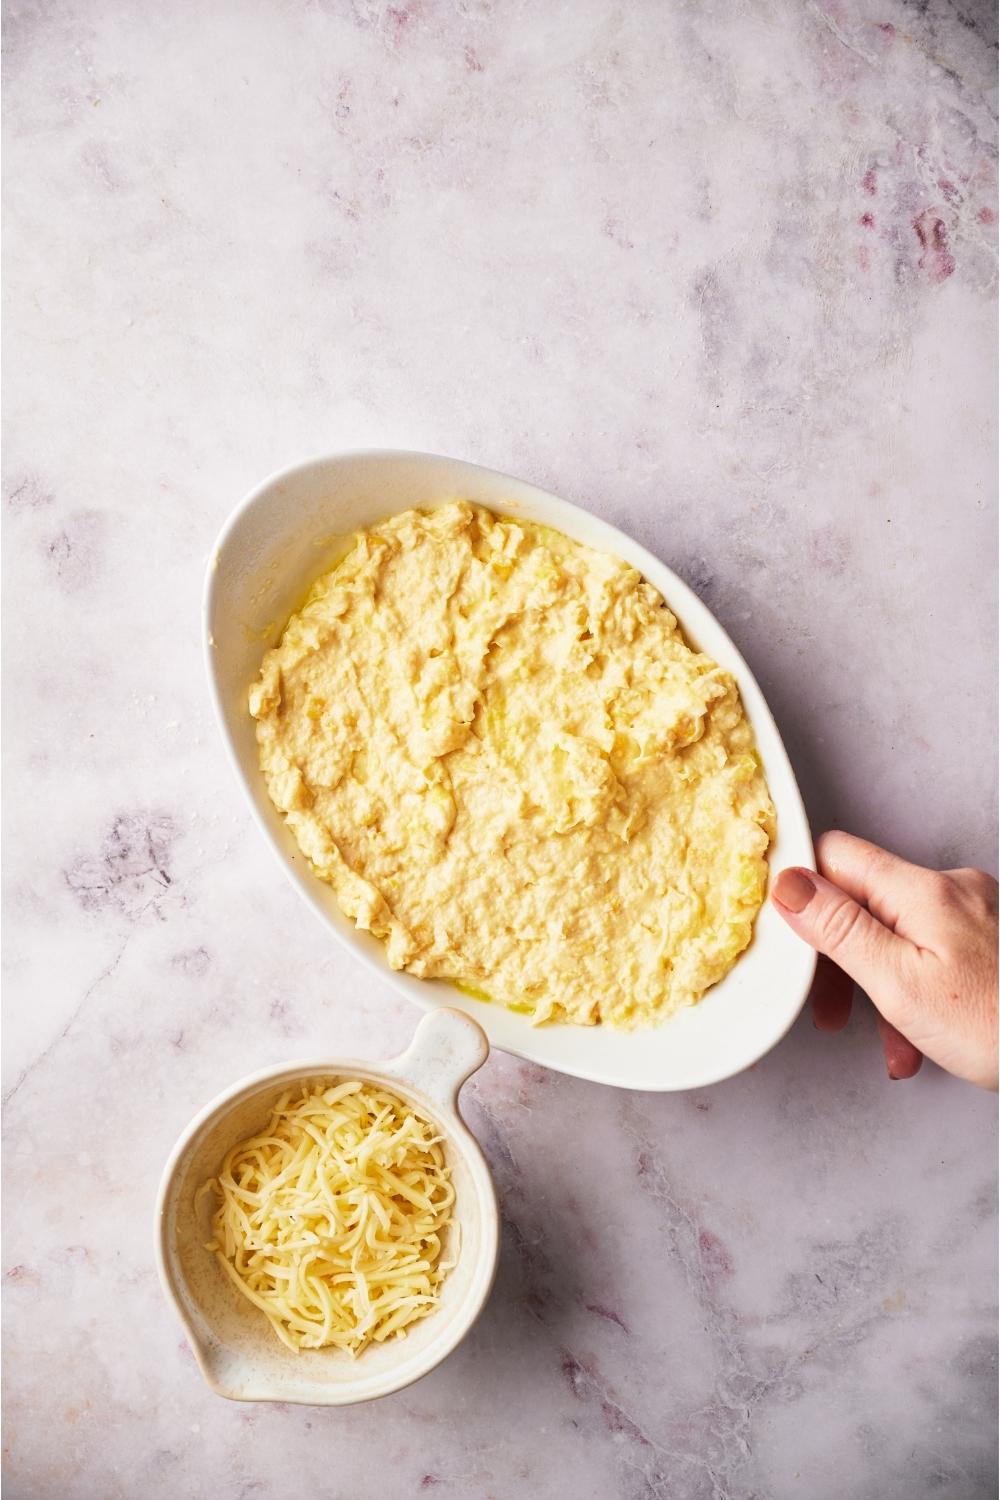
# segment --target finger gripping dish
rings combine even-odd
[[[766,850],[774,832],[774,810],[734,679],[709,657],[689,649],[667,604],[633,567],[546,528],[502,518],[459,500],[427,512],[410,510],[357,535],[347,557],[319,580],[265,661],[249,698],[269,793],[318,876],[331,885],[345,914],[384,941],[389,964],[422,977],[440,977],[543,1021],[648,1025],[695,1001],[728,971],[748,942],[766,887]]]
[[[214,1193],[213,1238],[206,1244],[240,1292],[266,1315],[278,1337],[292,1350],[338,1347],[355,1356],[371,1343],[404,1336],[408,1326],[434,1309],[448,1268],[443,1251],[455,1196],[440,1137],[432,1124],[397,1097],[376,1086],[355,1080],[286,1092],[276,1104],[266,1129],[230,1150],[218,1174],[203,1185],[198,1196]]]

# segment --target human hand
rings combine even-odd
[[[820,1030],[839,1031],[850,1017],[854,981],[869,995],[879,1013],[878,1025],[890,1078],[899,1079],[915,1075],[925,1054],[948,1071],[986,1088],[997,1089],[998,882],[974,868],[939,872],[914,865],[870,843],[839,831],[822,835],[816,848],[818,873],[797,868],[782,871],[773,885],[772,901],[793,930],[821,955],[811,998],[815,1023]]]

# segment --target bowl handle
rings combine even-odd
[[[453,1107],[459,1091],[467,1078],[483,1064],[489,1054],[489,1043],[481,1026],[464,1012],[449,1008],[439,1008],[428,1013],[420,1021],[408,1048],[401,1055],[382,1065],[385,1071],[411,1084],[441,1106]]]

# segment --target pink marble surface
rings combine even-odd
[[[539,481],[629,529],[692,582],[734,635],[772,698],[819,826],[832,820],[940,865],[994,862],[995,378],[995,23],[982,0],[529,4],[527,0],[176,0],[9,0],[5,10],[6,266],[6,1480],[12,1500],[466,1496],[484,1500],[785,1500],[972,1500],[995,1486],[995,1101],[926,1068],[912,1085],[886,1082],[866,1009],[839,1040],[818,1036],[807,1019],[753,1072],[693,1096],[640,1097],[568,1080],[497,1054],[468,1090],[467,1111],[496,1171],[506,1229],[492,1304],[461,1351],[416,1388],[369,1407],[337,1412],[226,1405],[206,1391],[154,1277],[151,1212],[160,1166],[189,1115],[240,1072],[299,1053],[398,1051],[417,1016],[335,947],[287,886],[249,821],[210,720],[197,636],[201,570],[219,523],[243,491],[269,470],[321,449],[377,444],[450,451]]]

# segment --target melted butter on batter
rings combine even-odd
[[[345,913],[385,942],[389,964],[419,976],[450,978],[466,991],[530,1013],[532,1020],[647,1025],[696,1000],[726,973],[749,942],[766,885],[766,850],[774,832],[774,811],[735,683],[712,659],[689,649],[667,604],[633,567],[548,529],[503,519],[461,500],[428,512],[409,510],[357,536],[347,557],[318,581],[263,664],[249,695],[268,789],[317,875],[332,886]]]

